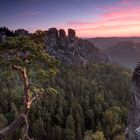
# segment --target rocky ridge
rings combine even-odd
[[[76,34],[75,30],[72,29],[68,29],[68,35],[66,35],[66,33],[64,29],[60,29],[58,30],[55,28],[51,28],[47,31],[45,31],[46,35],[45,40],[46,46],[46,50],[49,54],[58,59],[63,63],[65,64],[80,65],[78,66],[85,65],[83,66],[93,63],[109,63],[110,61],[109,57],[103,52],[99,49],[95,47],[92,43],[86,40],[78,38],[76,35]],[[27,30],[21,29],[17,29],[19,30],[15,30],[14,35],[19,37],[30,36],[30,35]],[[0,42],[4,42],[7,36],[8,37],[5,32],[0,32]],[[3,29],[4,31],[6,30],[4,29]],[[7,30],[9,31],[8,28]]]
[[[68,35],[66,35],[66,33],[64,29],[57,30],[56,28],[50,28],[46,33],[46,39],[45,37],[46,47],[47,45],[46,50],[47,51],[53,56],[58,59],[63,63],[68,64],[82,65],[86,65],[92,63],[109,63],[110,61],[110,60],[106,55],[105,53],[104,53],[99,49],[94,46],[95,45],[86,40],[76,37],[76,33],[75,30],[71,29],[68,29]]]

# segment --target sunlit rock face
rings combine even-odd
[[[134,71],[133,78],[132,77],[131,92],[131,105],[130,112],[129,114],[127,127],[126,132],[126,140],[140,140],[140,64],[138,64]]]
[[[76,38],[76,34],[75,30],[71,29],[68,29],[68,34],[67,36],[64,29],[60,29],[59,31],[55,28],[51,28],[47,31],[46,38],[46,51],[47,51],[53,56],[58,59],[63,63],[68,64],[80,65],[84,65],[84,66],[93,62],[98,63],[109,63],[110,61],[108,57],[99,49],[97,48],[91,43],[86,40],[80,39],[77,36]]]

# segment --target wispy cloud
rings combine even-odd
[[[91,37],[92,36],[140,36],[140,7],[135,5],[134,7],[129,5],[125,6],[123,5],[114,8],[112,7],[105,9],[105,11],[107,11],[100,15],[98,15],[98,20],[94,21],[87,22],[77,21],[71,21],[66,23],[66,27],[70,27],[69,26],[76,29],[78,33],[78,35],[83,36]],[[131,1],[129,0],[122,0],[125,1]]]
[[[120,0],[122,4],[131,4],[136,2],[140,0]]]
[[[133,0],[121,0],[122,3],[129,3]]]

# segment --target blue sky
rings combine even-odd
[[[133,18],[130,12],[131,17],[128,17],[127,11],[128,13],[130,8],[131,8],[133,14],[139,12],[140,6],[140,2],[137,0],[0,0],[0,26],[6,26],[11,29],[14,30],[18,28],[23,28],[28,30],[32,32],[38,29],[46,30],[51,27],[63,28],[65,29],[69,28],[73,28],[77,31],[80,36],[109,36],[112,34],[112,36],[124,36],[127,34],[118,33],[113,32],[105,34],[103,31],[102,33],[100,29],[98,32],[97,29],[102,27],[103,29],[103,24],[100,23],[102,22],[106,24],[108,24],[106,22],[107,15],[111,15],[112,13],[116,16],[121,15],[121,12],[124,13],[124,17],[121,18],[123,19],[127,17],[129,21],[133,19]],[[139,15],[137,14],[134,19],[136,19],[138,23],[139,19],[137,19]],[[115,23],[111,23],[111,27],[110,25],[110,21],[108,25],[111,29],[112,24],[116,24]],[[95,25],[99,24],[101,26],[99,27],[95,27]],[[93,30],[93,34],[92,34],[91,30],[89,34],[89,29]],[[138,33],[134,33],[131,35],[138,35]],[[113,14],[112,16],[108,16],[108,17],[113,18]],[[118,27],[120,27],[120,25],[118,22]],[[122,21],[126,23],[126,20]],[[119,12],[120,10],[120,13],[116,13]],[[86,33],[83,35],[81,34]],[[125,11],[122,10],[125,9]],[[95,33],[97,32],[97,35]],[[133,10],[132,8],[133,5]],[[136,9],[137,11],[134,10]],[[135,25],[137,24],[132,24]],[[87,28],[87,33],[86,31]]]

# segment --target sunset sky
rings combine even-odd
[[[140,0],[0,0],[0,26],[7,26],[9,29],[14,30],[19,28],[23,28],[32,32],[38,29],[46,30],[51,27],[62,28],[66,29],[71,28],[76,30],[78,36],[83,37],[99,37],[104,36],[102,37],[119,36],[140,36]]]

